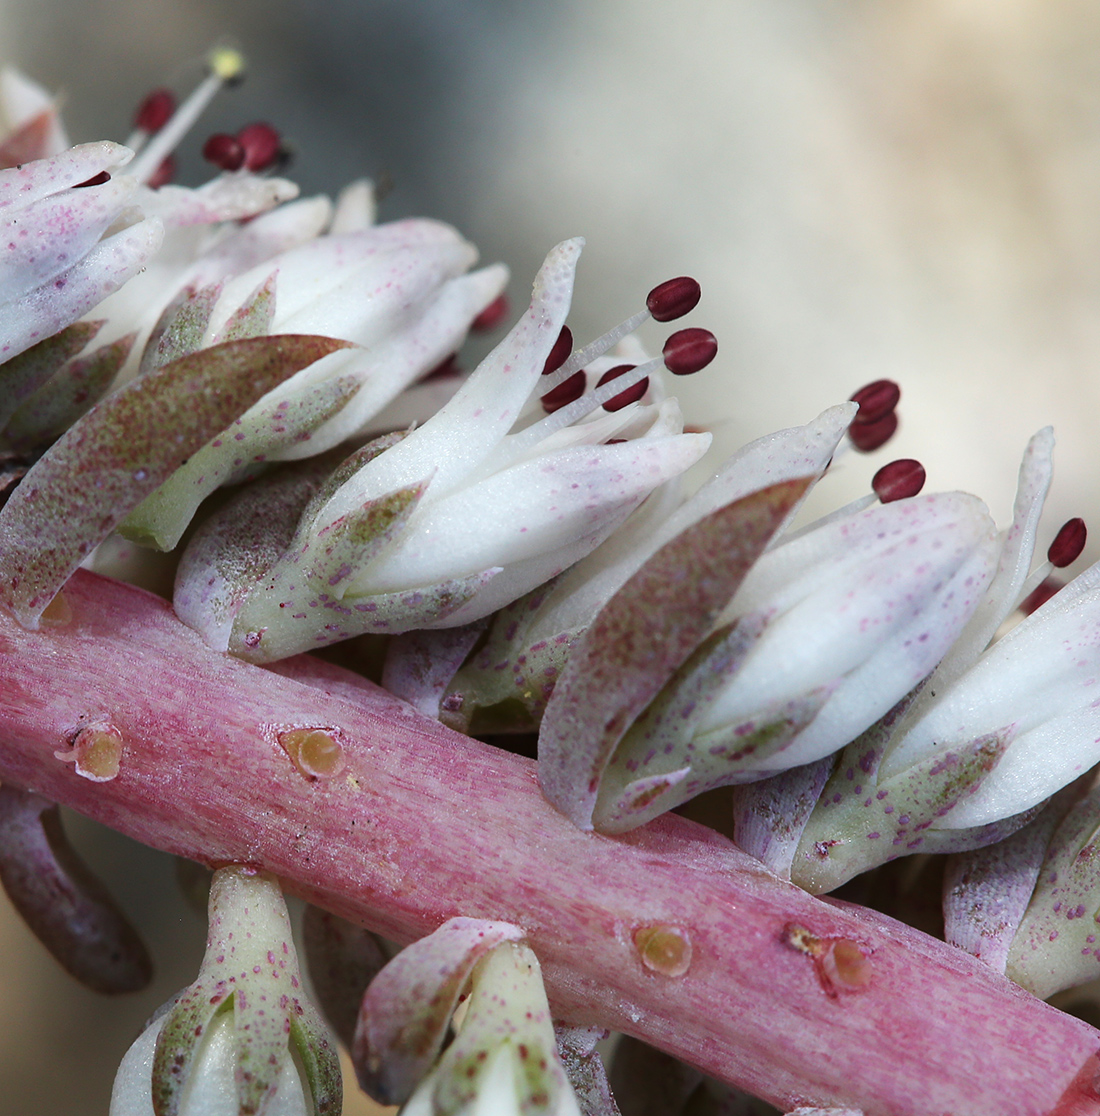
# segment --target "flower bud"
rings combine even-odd
[[[227,1116],[262,1112],[267,1116],[320,1116],[338,1112],[342,1093],[336,1047],[316,1009],[304,996],[286,908],[275,878],[243,866],[216,871],[210,893],[210,926],[206,953],[197,980],[161,1010],[123,1059],[112,1092],[110,1116]]]

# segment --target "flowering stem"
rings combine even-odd
[[[624,1030],[779,1105],[851,1105],[874,1114],[1097,1114],[1100,1034],[1029,996],[967,955],[875,912],[812,897],[772,876],[721,836],[671,814],[619,838],[580,831],[548,805],[538,790],[533,763],[454,733],[348,672],[304,656],[263,669],[211,652],[158,598],[82,571],[64,589],[72,620],[31,632],[0,616],[0,778],[45,795],[151,846],[213,865],[249,861],[278,874],[293,892],[401,942],[416,939],[456,915],[508,921],[524,926],[543,969],[555,1014],[570,1022]],[[95,782],[56,756],[88,724],[113,726],[123,741],[117,777]]]

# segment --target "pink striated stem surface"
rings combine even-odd
[[[1098,1116],[1099,1033],[1026,994],[970,957],[876,913],[816,899],[776,879],[722,837],[673,815],[615,839],[579,831],[541,798],[532,763],[455,734],[348,672],[302,656],[266,671],[211,652],[160,600],[135,589],[80,571],[65,590],[74,618],[66,625],[29,633],[0,615],[0,778],[52,798],[151,846],[208,863],[253,862],[279,874],[293,892],[397,940],[412,941],[456,914],[520,923],[540,958],[556,1013],[570,1021],[624,1030],[781,1106],[833,1104],[862,1107],[868,1116]],[[87,723],[110,724],[122,735],[123,751],[117,778],[95,783],[53,755]],[[300,727],[324,729],[342,744],[344,768],[329,778],[306,778],[279,744],[279,734]]]

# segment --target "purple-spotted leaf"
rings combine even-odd
[[[14,450],[27,450],[57,438],[105,395],[128,356],[137,333],[129,333],[108,344],[95,349],[91,354],[68,361],[65,365],[21,404],[12,416],[4,433],[5,439]]]
[[[778,483],[716,510],[683,531],[654,554],[607,603],[575,647],[546,707],[539,739],[539,780],[546,797],[581,828],[591,829],[598,788],[606,766],[622,735],[698,645],[790,510],[811,483],[811,477]]]
[[[240,307],[232,313],[223,327],[217,331],[213,339],[215,343],[245,339],[270,333],[274,319],[276,306],[276,273],[272,273]]]
[[[319,486],[328,462],[321,458],[299,467],[276,470],[254,481],[197,530],[179,562],[172,601],[180,619],[202,635],[212,649],[227,650],[233,622],[250,591],[286,551],[292,540],[304,506]]]
[[[358,382],[350,376],[340,376],[305,388],[292,396],[253,406],[188,459],[165,483],[152,493],[119,525],[120,533],[132,541],[166,551],[175,548],[202,501],[224,483],[232,483],[241,471],[262,463],[283,448],[308,439],[311,433],[345,406],[359,388]]]
[[[981,960],[999,972],[1004,972],[1011,943],[1030,901],[1052,836],[1076,795],[1072,789],[1066,789],[1053,799],[1034,820],[1005,839],[949,858],[945,868],[943,898],[945,940]]]
[[[286,907],[276,878],[250,868],[232,866],[216,871],[211,885],[207,947],[197,980],[178,997],[161,1022],[152,1063],[152,1097],[155,1116],[177,1116],[188,1093],[200,1093],[217,1074],[218,1048],[224,1036],[232,1052],[238,1111],[242,1116],[259,1116],[288,1073],[289,1042],[294,1042],[312,1092],[314,1113],[335,1115],[339,1108],[339,1073],[336,1049],[321,1019],[304,995]],[[221,1031],[231,1010],[231,1031],[226,1037]]]
[[[1008,951],[1006,975],[1041,998],[1100,976],[1100,792],[1094,790],[1072,807],[1054,833],[1039,872],[1035,889]]]
[[[560,1060],[538,962],[530,948],[522,943],[502,943],[481,960],[474,974],[466,1017],[456,1037],[429,1078],[409,1104],[407,1116],[456,1116],[479,1108],[488,1113],[518,1112],[534,1116],[579,1116],[578,1107]]]
[[[831,891],[861,871],[932,845],[931,827],[962,801],[976,792],[999,762],[1012,740],[1011,728],[960,743],[942,742],[934,752],[892,777],[880,782],[878,776],[882,753],[882,737],[875,727],[844,751],[804,831],[792,865],[791,881],[815,894]]]
[[[454,675],[483,633],[487,622],[483,620],[464,626],[450,629],[410,631],[394,637],[387,647],[382,683],[385,689],[408,702],[427,716],[438,717],[441,701]]]
[[[138,991],[147,985],[153,972],[150,957],[134,929],[99,882],[72,850],[62,829],[58,806],[36,795],[8,785],[0,788],[0,883],[34,934],[68,972],[94,991],[109,994]]]
[[[366,633],[394,634],[447,618],[455,613],[480,592],[502,571],[499,566],[466,577],[454,579],[424,587],[388,593],[337,598],[326,592],[312,591],[308,585],[294,587],[292,596],[255,603],[250,598],[234,624],[228,650],[233,654],[253,663],[266,663]]]
[[[315,996],[332,1028],[346,1047],[351,1047],[362,998],[369,984],[387,963],[387,958],[377,937],[365,929],[310,904],[305,911],[302,924],[302,944]]]
[[[767,779],[735,787],[733,798],[734,838],[740,848],[763,863],[774,874],[789,880],[792,860],[805,826],[835,764],[835,757],[829,756],[814,763],[789,769]]]
[[[521,941],[524,932],[513,924],[457,917],[443,924],[439,929],[399,953],[371,983],[362,1002],[352,1053],[360,1086],[382,1104],[400,1104],[407,1100],[438,1057],[453,1013],[477,963],[500,943]]]
[[[222,290],[222,283],[213,283],[200,288],[186,287],[167,306],[154,326],[141,357],[139,375],[145,375],[203,347],[203,338],[213,310]]]
[[[596,1047],[596,1043],[607,1036],[607,1031],[591,1028],[557,1026],[555,1030],[558,1044],[558,1054],[583,1116],[620,1116],[620,1111],[611,1091],[603,1061]]]
[[[79,563],[123,518],[192,454],[264,394],[302,368],[348,344],[324,337],[286,335],[226,343],[185,357],[131,383],[99,403],[75,425],[36,463],[0,513],[0,600],[24,626],[36,628],[42,612]]]
[[[21,404],[61,369],[65,363],[82,351],[93,339],[104,323],[98,322],[76,322],[33,346],[0,365],[0,430],[4,429]]]

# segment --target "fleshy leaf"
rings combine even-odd
[[[382,594],[336,598],[325,592],[313,593],[306,585],[297,588],[294,598],[285,598],[286,608],[279,607],[283,602],[273,598],[262,602],[249,601],[249,615],[239,614],[229,644],[229,652],[253,663],[266,663],[368,632],[394,634],[446,618],[456,612],[486,586],[501,570],[497,567],[470,576],[419,588]],[[320,627],[309,612],[319,608],[328,621]]]
[[[490,1080],[499,1073],[497,1084],[518,1112],[531,1116],[576,1112],[575,1104],[560,1108],[562,1094],[571,1092],[566,1074],[557,1057],[554,1036],[538,961],[529,947],[521,943],[502,943],[479,962],[465,1020],[434,1074],[433,1109],[439,1116],[453,1116],[470,1110],[478,1098],[484,1098],[487,1111],[506,1111],[504,1097],[494,1093]],[[499,1098],[494,1106],[488,1100],[495,1095]]]
[[[302,926],[302,941],[315,997],[336,1034],[347,1047],[351,1047],[362,997],[370,983],[388,962],[377,937],[365,929],[310,904],[305,911]]]
[[[104,323],[98,322],[76,322],[33,346],[0,365],[0,431],[4,428],[23,401],[34,393],[62,368],[65,363],[83,350],[93,339]]]
[[[101,402],[75,425],[36,463],[0,513],[0,599],[25,626],[36,628],[41,612],[84,558],[126,515],[203,444],[272,387],[323,356],[346,345],[328,338],[289,335],[232,342],[187,356],[129,384]]]
[[[606,1036],[606,1032],[594,1028],[566,1027],[555,1027],[558,1046],[558,1054],[583,1116],[620,1116],[620,1111],[611,1091],[603,1061],[596,1047],[596,1043]]]
[[[270,333],[276,309],[276,273],[273,273],[231,316],[213,339],[217,343],[228,341],[245,339]]]
[[[735,842],[745,852],[761,861],[774,874],[786,879],[790,878],[791,863],[806,824],[836,762],[835,756],[828,756],[816,762],[787,770],[767,779],[735,787],[733,799],[734,829]]]
[[[739,667],[759,632],[759,624],[750,621],[721,628],[700,645],[624,735],[604,771],[593,816],[595,827],[602,832],[621,832],[641,824],[707,790],[750,779],[802,729],[814,719],[831,691],[822,686],[804,695],[763,708],[749,719],[698,735],[696,728]],[[659,790],[662,773],[686,772]]]
[[[830,891],[861,871],[918,850],[924,851],[930,844],[928,830],[966,797],[976,792],[1007,750],[1012,736],[1010,729],[955,744],[946,742],[911,766],[880,783],[877,776],[882,754],[882,731],[876,726],[844,751],[804,831],[791,870],[792,881],[815,895]]]
[[[309,1090],[316,1116],[340,1116],[343,1098],[343,1085],[338,1051],[324,1022],[312,1002],[303,998],[297,1004],[301,1011],[289,1017],[290,1039],[294,1044],[300,1059],[306,1084]]]
[[[197,530],[180,561],[175,581],[174,606],[179,618],[199,633],[214,650],[226,651],[235,617],[253,587],[282,556],[293,538],[303,508],[320,483],[327,462],[322,460],[292,469],[283,469],[255,480]]]
[[[71,975],[96,992],[111,994],[136,991],[145,988],[152,976],[152,962],[139,936],[103,887],[72,849],[63,832],[58,806],[34,794],[6,785],[0,788],[0,884],[33,933]]]
[[[1055,832],[1040,870],[1034,893],[1008,951],[1006,974],[1013,980],[1041,998],[1100,976],[1100,797],[1095,790],[1075,805]]]
[[[397,636],[389,642],[382,680],[383,688],[407,701],[427,716],[438,717],[440,703],[455,673],[479,639],[487,623],[481,620],[466,626],[435,631],[431,630],[411,631]]]
[[[457,917],[443,924],[439,929],[399,953],[374,980],[363,997],[352,1053],[360,1086],[382,1104],[400,1104],[407,1100],[440,1053],[452,1014],[477,962],[501,943],[523,939],[523,931],[512,924]]]
[[[5,440],[15,449],[29,449],[58,437],[105,395],[128,356],[137,333],[129,333],[83,357],[68,361],[61,369],[22,403],[12,416],[5,431]]]
[[[787,514],[809,486],[809,478],[778,483],[710,513],[664,545],[614,595],[576,645],[548,703],[541,726],[539,746],[539,780],[546,797],[581,828],[591,829],[599,781],[619,739],[699,643]]]
[[[202,501],[222,484],[229,483],[242,469],[261,463],[284,447],[307,439],[316,428],[345,406],[359,388],[354,378],[342,376],[306,388],[292,397],[254,406],[194,454],[120,524],[120,533],[132,541],[166,551],[176,546]]]
[[[1069,805],[1065,795],[1073,791],[1063,791],[1055,799],[1062,798],[1061,806],[1053,799],[1037,818],[1004,840],[950,858],[945,869],[943,900],[945,926],[944,937],[948,942],[980,959],[999,972],[1004,972],[1011,943],[1029,904],[1051,837]]]
[[[213,283],[200,288],[186,287],[167,306],[154,326],[141,357],[139,374],[144,375],[186,355],[201,350],[205,332],[215,305],[222,291],[222,283]]]

